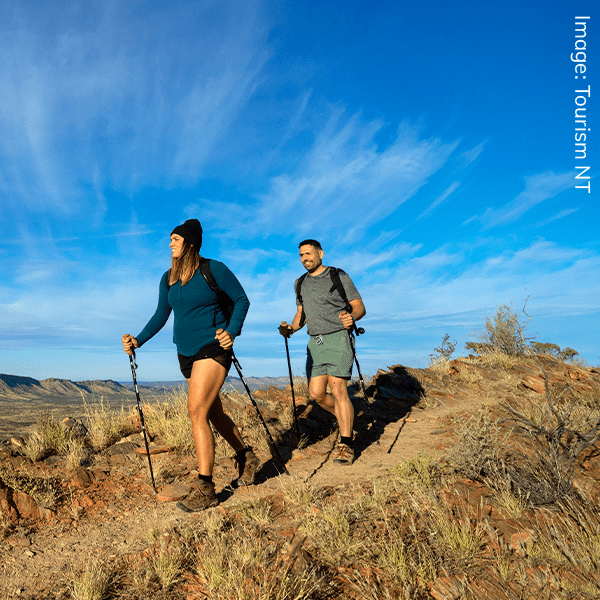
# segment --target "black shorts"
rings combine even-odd
[[[212,359],[224,366],[228,373],[232,363],[232,349],[226,350],[222,348],[217,340],[201,348],[194,356],[185,356],[178,354],[178,358],[181,372],[186,379],[190,378],[192,373],[193,363],[199,360]]]

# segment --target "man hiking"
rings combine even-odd
[[[295,281],[297,311],[290,325],[284,320],[278,329],[282,336],[289,337],[306,323],[310,338],[307,348],[306,370],[311,398],[336,417],[341,435],[333,460],[334,464],[351,465],[355,459],[352,444],[354,410],[347,391],[347,384],[351,377],[353,362],[352,336],[348,333],[354,328],[354,322],[362,318],[366,313],[361,297],[349,276],[344,271],[321,264],[324,254],[320,242],[308,238],[299,244],[299,256],[308,273]],[[347,303],[352,308],[351,313],[347,311]],[[327,393],[328,384],[332,394]]]

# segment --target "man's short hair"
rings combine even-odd
[[[305,245],[310,245],[314,247],[319,250],[323,250],[321,244],[316,240],[312,239],[308,239],[303,241],[299,243],[299,248]]]

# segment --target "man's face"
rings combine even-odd
[[[322,250],[319,250],[313,246],[308,244],[300,247],[299,254],[302,263],[309,273],[312,273],[322,265],[322,258],[324,254]]]

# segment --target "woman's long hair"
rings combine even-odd
[[[188,241],[184,239],[181,255],[179,258],[172,257],[172,265],[170,271],[169,286],[173,285],[179,280],[181,280],[181,285],[185,286],[193,276],[198,268],[200,263],[199,255],[195,247],[192,246]]]

